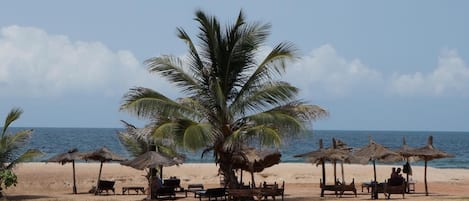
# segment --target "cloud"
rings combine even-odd
[[[99,94],[109,96],[122,96],[130,87],[137,86],[155,87],[165,89],[168,84],[154,75],[150,75],[130,51],[123,50],[113,51],[100,42],[73,41],[66,36],[50,34],[41,29],[33,27],[9,26],[0,29],[0,93],[21,97],[54,97],[75,94]]]
[[[456,50],[443,49],[438,59],[438,66],[431,73],[416,72],[412,74],[399,74],[395,73],[392,77],[390,87],[392,92],[402,95],[427,95],[431,96],[450,95],[458,94],[461,95],[469,95],[469,68],[465,63]]]
[[[312,50],[310,54],[305,56],[289,68],[285,77],[287,81],[300,88],[305,96],[310,97],[327,96],[340,97],[364,91],[375,90],[377,85],[383,85],[383,80],[380,72],[366,66],[358,59],[348,60],[338,54],[332,45],[326,44],[316,49]]]

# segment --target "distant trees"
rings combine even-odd
[[[19,131],[15,133],[9,133],[8,128],[15,120],[19,119],[23,111],[19,108],[13,108],[9,113],[6,118],[4,124],[2,128],[0,139],[0,184],[7,188],[12,185],[16,185],[17,181],[16,175],[12,172],[12,168],[19,163],[23,162],[28,161],[42,154],[39,150],[33,149],[28,150],[23,153],[19,153],[24,147],[28,143],[33,131],[32,129],[24,130]],[[2,195],[0,192],[0,198]]]
[[[309,104],[297,99],[298,89],[286,82],[278,80],[276,76],[280,76],[284,73],[288,61],[295,59],[295,49],[291,43],[279,43],[264,57],[260,59],[259,49],[264,46],[270,33],[270,24],[255,22],[248,23],[245,19],[244,14],[240,12],[235,22],[226,26],[222,27],[216,17],[209,16],[201,11],[196,11],[194,20],[200,25],[197,33],[198,45],[183,28],[178,28],[178,37],[187,44],[188,56],[185,60],[175,56],[165,55],[148,59],[145,63],[151,73],[158,73],[178,87],[186,97],[173,100],[158,92],[148,88],[140,87],[130,89],[125,96],[121,109],[142,118],[147,118],[157,123],[154,130],[154,136],[171,140],[179,145],[193,150],[203,148],[207,151],[213,151],[215,161],[219,166],[228,185],[237,186],[237,180],[232,165],[232,153],[251,140],[256,139],[261,146],[280,145],[282,136],[290,135],[300,132],[309,121],[326,115],[326,111],[318,106]]]

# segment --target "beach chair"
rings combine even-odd
[[[108,193],[109,195],[108,191],[111,190],[115,195],[115,189],[114,187],[115,181],[99,180],[98,184],[97,193],[98,194],[102,194],[105,190],[107,195]]]
[[[272,197],[273,200],[276,200],[276,196],[281,196],[281,200],[283,201],[284,199],[284,194],[285,182],[283,181],[281,186],[279,186],[275,181],[274,184],[269,184],[265,182],[261,185],[260,184],[261,189],[261,193],[264,197],[264,200],[267,200],[268,197]]]
[[[165,197],[165,198],[174,199],[175,199],[175,189],[171,187],[162,186],[162,187],[155,189],[150,193],[152,193],[152,197],[157,199]]]
[[[386,198],[389,199],[390,199],[391,194],[402,194],[402,198],[405,198],[406,188],[406,182],[402,182],[399,184],[397,184],[393,182],[392,183],[390,179],[388,181],[384,183],[384,187],[383,192]]]
[[[357,192],[354,182],[354,178],[350,184],[341,183],[340,181],[337,181],[336,189],[340,196],[341,198],[342,196],[343,195],[345,191],[352,191],[354,194],[356,198],[357,196]]]
[[[214,200],[227,200],[228,195],[226,191],[226,188],[207,188],[209,189],[198,191],[196,191],[197,196],[198,196],[200,201],[202,201],[202,199],[208,199],[209,201]]]
[[[180,179],[173,177],[172,177],[168,179],[164,179],[163,184],[166,187],[171,187],[180,192],[183,192],[184,190],[185,189],[180,186]]]

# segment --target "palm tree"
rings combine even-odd
[[[215,160],[223,174],[228,185],[237,186],[237,180],[232,165],[233,152],[252,139],[257,139],[261,145],[281,145],[281,136],[298,133],[305,128],[305,123],[325,115],[326,111],[318,106],[308,104],[296,98],[298,92],[298,88],[277,79],[285,70],[287,62],[295,59],[295,50],[292,44],[284,42],[277,45],[269,52],[265,58],[258,59],[260,49],[265,43],[270,31],[271,25],[257,22],[247,23],[241,10],[235,23],[222,29],[216,17],[207,15],[199,9],[196,13],[195,19],[199,24],[199,32],[197,36],[199,42],[198,47],[183,28],[178,28],[178,37],[187,44],[189,53],[187,58],[183,59],[175,56],[165,55],[148,59],[145,63],[151,73],[158,73],[181,89],[187,97],[173,100],[154,90],[142,87],[131,88],[125,96],[121,109],[142,118],[157,120],[158,124],[154,132],[155,136],[173,139],[178,144],[192,150],[205,148],[204,152],[213,151]]]
[[[8,128],[15,120],[19,119],[23,111],[19,108],[13,108],[9,113],[6,118],[2,130],[0,138],[0,183],[3,183],[5,187],[8,187],[16,184],[16,175],[11,171],[13,167],[19,163],[23,162],[28,161],[42,154],[39,150],[33,149],[28,150],[21,154],[17,153],[28,143],[33,131],[32,129],[24,130],[19,131],[15,133],[8,133]],[[0,197],[2,196],[0,192]]]

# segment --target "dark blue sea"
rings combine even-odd
[[[323,139],[326,147],[330,146],[333,137],[343,141],[350,147],[359,148],[369,143],[368,136],[372,137],[374,141],[392,149],[396,149],[402,145],[402,138],[405,137],[408,145],[414,147],[420,147],[426,145],[428,136],[432,134],[434,147],[444,151],[455,155],[454,158],[439,159],[428,162],[429,166],[441,168],[464,168],[469,169],[469,132],[435,132],[427,131],[423,132],[417,131],[346,131],[324,130],[314,130],[292,137],[284,138],[284,143],[279,149],[282,154],[281,162],[305,162],[301,159],[292,156],[318,149],[318,140]],[[106,146],[114,152],[125,157],[132,158],[119,141],[116,133],[123,128],[34,128],[34,133],[27,148],[35,148],[40,150],[46,154],[37,161],[44,160],[56,154],[64,152],[72,148],[77,148],[81,151],[90,151],[101,147]],[[202,162],[214,162],[210,154],[206,154],[205,158],[201,158],[201,152],[191,152],[179,150],[185,154],[187,163]],[[11,128],[12,132],[16,130],[25,128]],[[418,162],[413,165],[424,165]]]

